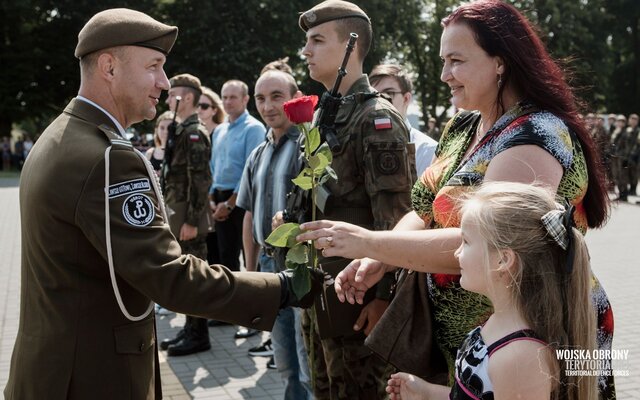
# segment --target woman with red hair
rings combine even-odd
[[[602,226],[607,219],[609,206],[602,166],[594,143],[578,116],[577,101],[560,68],[550,56],[528,20],[511,5],[495,0],[484,0],[462,5],[444,19],[440,53],[443,63],[441,80],[450,87],[452,104],[460,110],[445,127],[434,161],[414,186],[412,196],[414,211],[406,215],[392,231],[370,231],[345,223],[326,221],[307,223],[301,227],[310,231],[299,236],[298,240],[315,240],[316,247],[322,248],[325,256],[338,256],[356,259],[335,279],[338,296],[351,302],[361,301],[367,288],[371,287],[387,272],[394,271],[399,266],[425,273],[433,310],[434,336],[446,359],[451,377],[457,349],[467,332],[482,324],[491,313],[491,306],[485,297],[462,290],[459,285],[460,267],[454,256],[455,249],[461,245],[460,216],[457,207],[460,198],[485,181],[504,181],[534,183],[552,188],[559,200],[565,200],[575,206],[574,223],[581,231]],[[597,344],[600,349],[610,349],[613,331],[611,309],[605,292],[594,277],[591,296],[598,314]],[[615,398],[613,378],[600,377],[599,389],[604,398]]]

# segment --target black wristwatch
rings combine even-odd
[[[225,201],[224,204],[226,208],[228,211],[232,211],[234,208],[234,206],[232,206],[227,202],[229,201]]]

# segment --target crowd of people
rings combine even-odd
[[[412,100],[412,82],[403,65],[379,64],[367,75],[362,68],[374,35],[371,20],[360,7],[344,0],[327,0],[300,14],[299,23],[306,39],[302,52],[311,78],[331,90],[351,34],[358,36],[338,89],[342,96],[332,126],[337,144],[331,150],[331,165],[337,177],[322,184],[323,201],[317,203],[317,220],[303,223],[297,241],[315,244],[321,268],[335,279],[335,286],[321,285],[328,277],[312,269],[308,293],[298,297],[283,253],[265,241],[272,231],[286,220],[287,195],[304,164],[301,129],[287,118],[284,103],[303,97],[285,57],[265,65],[251,88],[260,120],[249,113],[250,85],[234,78],[223,83],[219,94],[202,84],[204,79],[185,72],[168,79],[162,69],[178,31],[143,14],[124,9],[107,10],[94,16],[80,32],[76,55],[80,60],[82,81],[79,94],[42,136],[24,167],[21,196],[24,242],[21,330],[37,329],[41,336],[17,336],[6,399],[50,397],[120,398],[124,392],[136,398],[160,398],[153,310],[159,316],[180,312],[188,316],[175,337],[159,338],[157,346],[173,358],[211,350],[209,326],[238,323],[234,337],[239,340],[269,329],[272,336],[247,354],[271,357],[269,363],[282,377],[285,399],[489,399],[496,398],[615,399],[615,387],[610,365],[587,376],[575,376],[556,357],[556,349],[611,350],[614,318],[606,293],[591,270],[583,234],[604,225],[610,212],[609,190],[615,189],[619,201],[636,194],[639,144],[638,115],[610,116],[608,123],[591,114],[581,118],[575,96],[529,21],[514,7],[497,0],[481,0],[460,6],[443,20],[441,80],[450,88],[452,105],[458,110],[441,131],[434,118],[427,118],[426,134],[410,126],[406,113]],[[153,119],[161,91],[168,90],[168,111],[156,117],[153,145],[142,155],[124,138],[124,129],[143,119]],[[317,312],[308,308],[322,290],[356,312],[331,314],[332,323],[349,327],[346,331],[324,330]],[[28,379],[43,367],[35,361],[45,358],[62,364],[50,380],[35,385]],[[91,386],[91,364],[108,361],[106,374],[124,384]],[[370,339],[377,337],[394,344],[411,339],[412,346],[384,356]],[[42,166],[45,161],[69,173],[62,192]],[[73,243],[55,247],[47,222],[58,223]],[[421,296],[423,307],[403,314],[401,296]],[[58,206],[34,211],[43,195]],[[81,145],[83,157],[69,155]]]
[[[628,196],[637,196],[638,175],[640,171],[640,131],[638,114],[630,114],[627,118],[624,114],[609,114],[604,121],[606,116],[590,113],[583,117],[593,139],[596,143],[603,160],[609,182],[609,189],[615,196],[615,201],[628,201]],[[640,205],[640,200],[635,202]]]

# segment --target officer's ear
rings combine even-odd
[[[303,96],[303,93],[299,90],[297,90],[292,97],[293,99],[298,98]]]
[[[110,81],[114,80],[115,74],[115,70],[117,62],[116,57],[110,53],[106,52],[99,55],[96,64],[96,72],[104,79]]]

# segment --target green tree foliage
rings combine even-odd
[[[251,90],[263,64],[288,55],[302,89],[308,93],[319,93],[323,88],[308,77],[304,61],[299,54],[304,44],[304,34],[297,26],[298,15],[320,0],[260,0],[196,2],[188,0],[106,0],[98,3],[87,0],[2,0],[0,4],[3,20],[0,47],[0,135],[8,135],[12,123],[18,123],[39,132],[77,92],[79,84],[78,62],[73,56],[79,30],[94,13],[110,7],[129,7],[148,13],[158,19],[180,27],[180,35],[166,66],[168,76],[187,71],[199,76],[204,84],[218,91],[224,81],[235,78],[247,82]],[[640,3],[636,0],[509,0],[540,26],[545,42],[554,57],[571,60],[566,70],[574,76],[572,84],[593,110],[628,113],[640,111]],[[365,72],[379,62],[397,62],[406,66],[413,74],[416,98],[424,116],[434,115],[442,122],[447,116],[442,111],[449,106],[449,93],[440,79],[439,43],[442,30],[439,22],[461,1],[447,0],[355,0],[372,18],[374,30],[373,48],[365,62]]]

